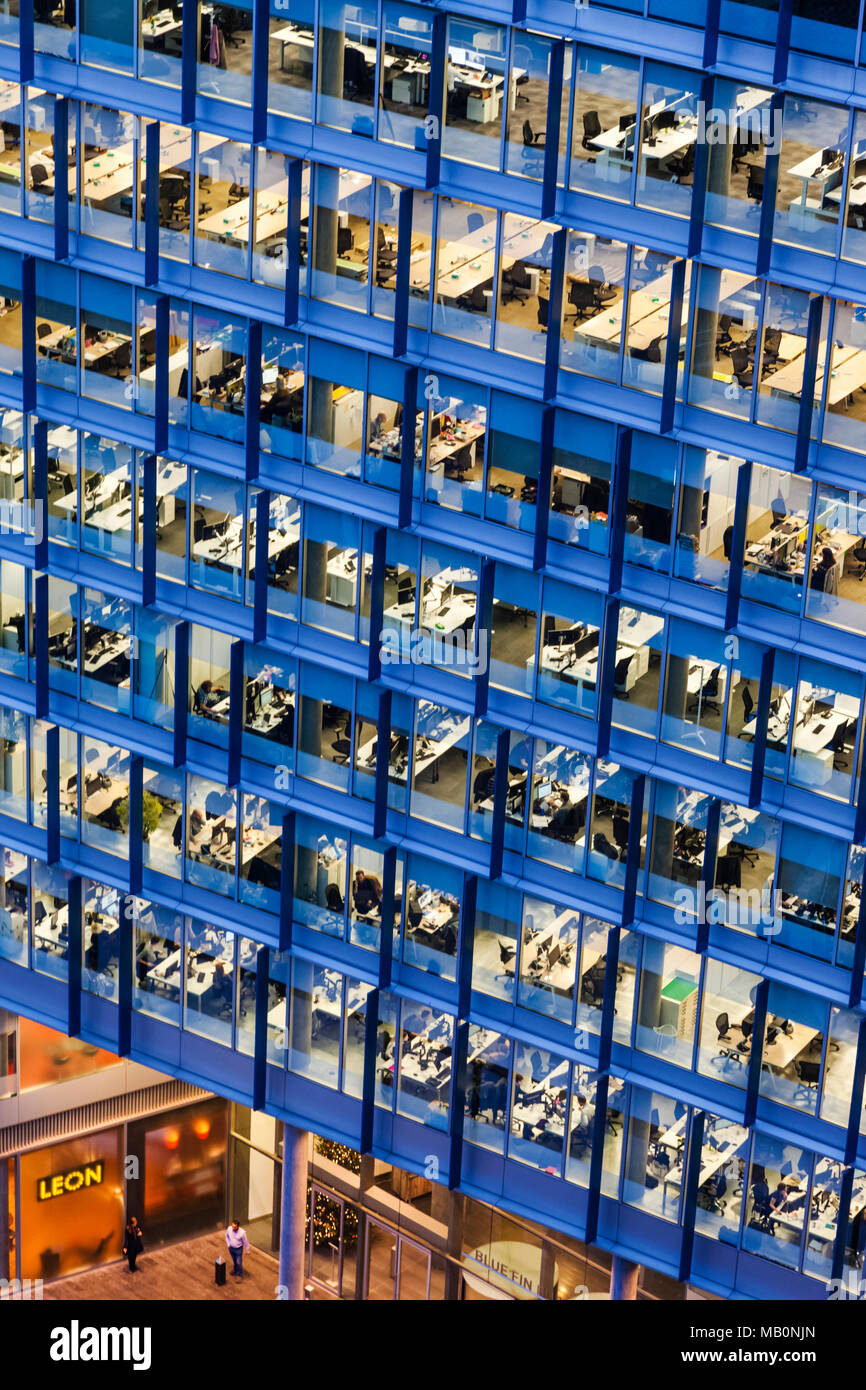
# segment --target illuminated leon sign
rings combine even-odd
[[[44,1201],[65,1195],[73,1194],[81,1190],[101,1185],[104,1180],[104,1163],[100,1160],[47,1177],[39,1179],[37,1186],[37,1197],[39,1201]]]

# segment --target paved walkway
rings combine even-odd
[[[274,1300],[277,1283],[277,1262],[254,1248],[244,1257],[245,1273],[243,1280],[233,1277],[223,1232],[217,1232],[175,1245],[159,1247],[152,1253],[146,1252],[139,1258],[136,1272],[131,1274],[125,1260],[47,1283],[44,1288],[44,1300],[228,1301]],[[225,1287],[219,1287],[214,1284],[214,1261],[220,1253],[227,1259],[228,1267]]]

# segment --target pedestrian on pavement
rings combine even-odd
[[[143,1251],[143,1238],[141,1229],[135,1216],[131,1216],[126,1225],[124,1239],[123,1253],[127,1256],[130,1272],[137,1272],[136,1265],[137,1256]]]
[[[225,1233],[226,1242],[233,1262],[232,1276],[243,1277],[243,1254],[250,1249],[249,1242],[246,1233],[237,1220],[232,1220]]]

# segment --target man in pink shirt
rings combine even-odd
[[[237,1220],[233,1220],[225,1232],[226,1243],[232,1259],[233,1265],[232,1276],[243,1277],[243,1254],[250,1249],[249,1242],[245,1230],[241,1228]]]

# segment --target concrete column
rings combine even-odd
[[[283,1163],[279,1268],[279,1283],[288,1290],[288,1301],[303,1301],[305,1278],[305,1231],[307,1208],[307,1168],[308,1132],[284,1123],[283,1130]]]
[[[638,1277],[640,1269],[639,1265],[620,1256],[614,1255],[611,1272],[610,1294],[611,1300],[637,1300]]]

